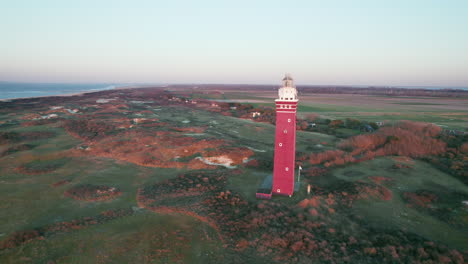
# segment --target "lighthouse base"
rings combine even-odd
[[[285,196],[292,197],[292,194],[279,193],[275,193],[272,191],[273,183],[273,175],[267,175],[259,187],[256,192],[256,198],[259,199],[264,199],[269,200],[271,199],[273,195],[280,196]],[[300,191],[299,190],[299,186],[300,186],[298,182],[296,182],[294,188],[294,192]]]
[[[271,199],[272,195],[272,183],[273,175],[268,175],[268,177],[267,175],[258,189],[257,188],[256,197],[258,199]]]

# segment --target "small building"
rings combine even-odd
[[[443,130],[444,133],[450,135],[464,135],[468,134],[468,132],[454,129],[447,129]]]

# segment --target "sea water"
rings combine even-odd
[[[28,83],[6,82],[0,82],[0,99],[12,99],[16,98],[39,97],[46,96],[63,95],[79,93],[114,89],[117,87],[122,87],[122,85],[105,83],[89,84],[59,83]],[[468,90],[468,87],[447,87],[425,86],[395,86],[395,88],[420,89],[453,89]],[[147,86],[147,84],[134,85],[134,86],[143,87]],[[350,86],[348,87],[364,87],[366,86]],[[215,100],[218,101],[231,101],[229,100]],[[124,85],[130,87],[130,84]]]
[[[36,97],[62,95],[97,91],[114,89],[118,85],[114,84],[82,84],[60,83],[26,83],[4,82],[0,82],[0,99],[8,99],[19,98]]]

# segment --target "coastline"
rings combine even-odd
[[[142,86],[133,85],[131,86],[117,86],[111,89],[101,89],[103,90],[96,89],[88,91],[85,91],[72,93],[56,94],[52,95],[34,96],[25,97],[5,98],[0,98],[0,103],[3,102],[12,102],[16,100],[36,99],[37,98],[58,97],[83,96],[82,95],[100,92],[105,91],[115,90],[128,89],[139,88]]]
[[[38,98],[55,97],[63,97],[74,96],[78,96],[83,95],[89,93],[93,93],[91,92],[83,92],[79,93],[67,94],[49,95],[39,96],[26,97],[8,98],[0,99],[0,102],[12,102],[16,100],[34,99]],[[96,91],[94,92],[98,92],[100,91]]]

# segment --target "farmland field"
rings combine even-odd
[[[468,97],[448,98],[438,97],[371,95],[347,94],[315,94],[304,92],[301,94],[299,87],[299,95],[300,99],[299,110],[299,116],[303,116],[311,113],[320,114],[333,119],[356,118],[374,122],[383,121],[409,120],[435,123],[444,127],[451,128],[464,129],[468,128]],[[223,94],[219,94],[220,90],[214,89],[207,89],[202,91],[196,90],[184,90],[183,92],[194,98],[201,98],[235,102],[251,103],[255,105],[262,105],[274,107],[274,100],[277,96],[275,90],[258,92],[254,90],[241,92],[229,90],[222,90]],[[176,87],[172,90],[180,92],[180,88]]]

